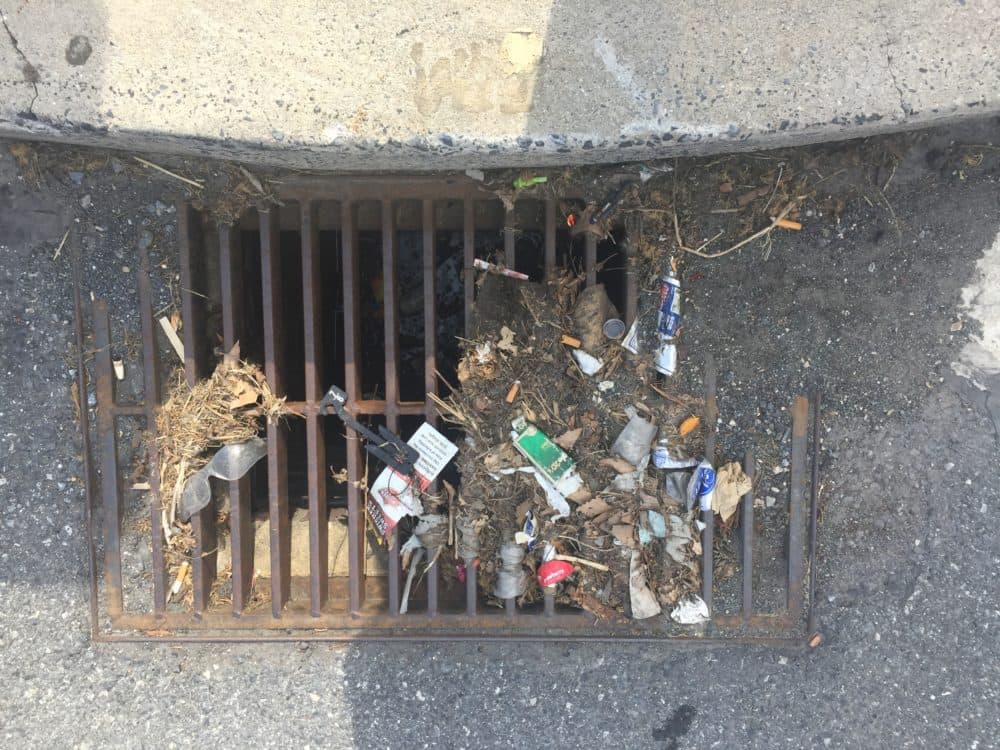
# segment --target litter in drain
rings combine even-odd
[[[356,437],[320,405],[330,383],[342,383],[349,415],[407,438],[423,420],[438,427],[457,443],[463,436],[442,423],[438,397],[447,395],[441,382],[456,382],[460,338],[471,324],[476,297],[475,260],[497,263],[538,282],[555,278],[558,268],[578,268],[587,287],[602,283],[627,324],[636,319],[640,297],[631,233],[619,230],[607,241],[590,232],[570,236],[555,198],[522,196],[508,208],[472,179],[393,178],[291,179],[282,185],[283,206],[252,212],[238,225],[214,227],[187,204],[178,208],[181,312],[185,376],[189,386],[210,375],[219,356],[239,344],[243,358],[263,364],[268,385],[294,417],[266,424],[267,459],[191,518],[190,602],[174,602],[155,450],[146,450],[143,482],[126,485],[137,458],[122,447],[120,422],[140,423],[155,439],[157,407],[163,397],[163,333],[154,317],[148,258],[143,258],[137,282],[142,323],[142,401],[123,402],[117,397],[108,306],[98,298],[90,309],[97,419],[82,409],[92,527],[94,635],[100,639],[364,639],[397,638],[663,639],[679,643],[804,643],[817,637],[812,613],[816,512],[816,477],[806,478],[808,402],[802,396],[793,400],[785,578],[773,583],[786,593],[781,606],[764,613],[754,609],[754,503],[744,496],[734,539],[740,550],[741,590],[734,602],[723,605],[714,593],[713,522],[706,523],[700,539],[701,595],[711,619],[693,629],[660,617],[653,620],[601,619],[587,611],[546,600],[538,606],[491,608],[477,589],[473,567],[462,587],[442,575],[442,565],[455,563],[455,549],[434,561],[413,585],[403,614],[399,531],[386,549],[366,527],[365,492],[381,465],[367,462]],[[127,508],[145,508],[150,590],[137,598],[123,582],[123,537],[134,525]],[[705,381],[705,454],[714,456],[715,370],[708,358]],[[80,393],[88,393],[83,296],[76,280]],[[817,462],[818,433],[813,432],[812,461]],[[753,476],[753,458],[747,457],[745,471]],[[460,476],[443,476],[460,487]]]

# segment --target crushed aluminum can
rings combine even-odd
[[[532,551],[535,547],[536,541],[535,535],[536,527],[531,510],[525,513],[525,520],[523,526],[522,531],[515,535],[515,543],[525,543],[528,551]]]
[[[559,560],[551,560],[540,565],[537,571],[537,579],[540,586],[545,587],[553,586],[569,577],[574,571],[572,564],[568,562]]]
[[[676,458],[671,455],[667,446],[663,444],[658,444],[653,449],[651,453],[651,461],[654,467],[658,469],[687,469],[697,466],[699,462],[694,459],[690,459]]]
[[[672,343],[668,341],[663,341],[661,345],[654,353],[653,357],[654,367],[656,371],[664,375],[671,376],[676,372],[677,360],[677,353],[676,346]]]
[[[627,332],[621,343],[621,347],[634,354],[639,354],[641,350],[638,328],[639,318],[636,317]]]
[[[688,485],[687,498],[687,506],[689,510],[694,507],[696,500],[701,511],[711,511],[712,507],[716,482],[716,473],[712,465],[707,459],[703,459],[698,465],[694,472]]]
[[[669,339],[676,337],[679,327],[681,318],[680,307],[680,280],[672,274],[667,277],[660,277],[660,299],[657,323],[657,332],[661,337]]]

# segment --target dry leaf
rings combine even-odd
[[[578,511],[585,516],[589,518],[594,518],[610,510],[609,504],[602,497],[597,497],[578,507]]]
[[[566,450],[571,450],[579,439],[582,433],[582,428],[575,428],[577,429],[570,430],[555,438],[553,442],[560,447]]]
[[[628,547],[635,547],[636,545],[634,526],[630,524],[617,524],[612,527],[611,531],[612,535],[624,545]]]
[[[225,369],[229,369],[237,367],[240,361],[240,344],[238,340],[230,350],[223,355],[223,366]]]
[[[518,353],[518,348],[514,343],[515,334],[509,327],[503,326],[500,331],[501,337],[496,345],[498,349],[508,352],[516,357]]]
[[[600,465],[610,467],[618,473],[621,474],[627,474],[635,472],[636,470],[634,466],[624,459],[619,457],[607,457],[600,460]]]
[[[731,193],[733,190],[733,183],[728,181],[720,184],[719,187],[719,191],[722,193]]]
[[[566,592],[584,609],[593,614],[600,619],[616,622],[625,622],[625,618],[615,610],[602,603],[595,597],[575,587],[569,587]]]
[[[239,381],[232,387],[233,397],[229,404],[230,411],[256,404],[259,397],[259,391],[253,388],[244,381]]]
[[[79,392],[78,381],[73,381],[70,387],[70,396],[74,411],[74,416],[77,422],[79,421],[81,416],[81,410]]]
[[[637,493],[642,502],[640,508],[648,510],[659,510],[660,504],[657,498],[641,489],[639,489]]]

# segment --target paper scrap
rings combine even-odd
[[[737,462],[731,462],[720,468],[716,474],[716,484],[714,493],[712,509],[726,523],[735,513],[742,497],[752,489],[752,481],[743,471]]]
[[[603,361],[593,356],[581,349],[575,349],[572,353],[573,357],[580,369],[585,375],[592,376],[596,374],[603,366]]]
[[[667,516],[670,525],[669,532],[666,537],[665,550],[667,555],[676,562],[680,564],[688,564],[690,556],[688,546],[693,540],[690,527],[683,517],[673,514]]]
[[[366,504],[367,510],[378,532],[388,539],[399,520],[408,515],[422,515],[424,511],[417,493],[425,490],[457,453],[458,448],[442,434],[429,424],[425,422],[406,443],[417,450],[419,457],[415,463],[413,476],[406,476],[388,467],[383,470],[370,489]]]
[[[634,548],[631,552],[630,562],[629,585],[630,599],[633,618],[638,619],[645,619],[660,614],[661,608],[654,595],[649,589],[644,568],[641,562],[641,552]]]

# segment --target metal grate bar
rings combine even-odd
[[[382,400],[358,400],[349,404],[347,408],[356,415],[381,415],[387,413],[387,402]],[[405,401],[398,404],[398,413],[402,416],[421,416],[426,414],[426,401]],[[307,411],[317,405],[317,401],[286,401],[285,406],[289,411],[304,417]]]
[[[392,200],[383,200],[382,205],[382,272],[383,276],[385,375],[386,401],[386,421],[388,429],[395,433],[399,433],[398,325],[397,248],[394,207]],[[388,558],[388,594],[390,615],[399,614],[400,594],[399,530],[394,528],[389,543]]]
[[[809,587],[807,633],[810,638],[810,646],[819,645],[822,637],[818,630],[815,607],[816,585],[816,567],[819,479],[819,461],[821,421],[820,417],[821,399],[821,394],[816,392],[813,399],[812,446],[810,492],[810,517],[808,554],[809,566]]]
[[[597,238],[592,232],[585,232],[585,260],[586,282],[586,286],[592,286],[596,284],[597,262]]]
[[[178,225],[184,350],[185,354],[185,374],[188,385],[192,387],[207,373],[204,343],[208,338],[202,334],[205,318],[205,275],[200,267],[196,270],[194,264],[203,260],[203,239],[198,215],[189,204],[183,204],[178,211]],[[208,608],[211,586],[216,577],[217,549],[216,529],[213,505],[209,504],[201,511],[192,516],[190,520],[196,544],[192,554],[193,608],[197,618]]]
[[[341,207],[342,216],[341,225],[343,277],[344,344],[345,360],[344,390],[348,395],[348,403],[356,405],[360,389],[360,304],[358,291],[360,286],[356,205],[344,201]],[[365,519],[362,494],[356,483],[361,479],[362,466],[359,440],[351,431],[346,430],[346,462],[349,480],[347,484],[349,572],[348,595],[350,613],[355,614],[360,612],[364,599],[364,547]]]
[[[475,202],[471,197],[467,197],[464,202],[463,209],[463,246],[464,304],[464,328],[466,336],[470,335],[474,297],[475,272],[474,268],[475,254]]]
[[[555,614],[555,598],[553,593],[549,590],[545,590],[543,604],[544,610],[544,615],[547,617],[553,617]]]
[[[124,417],[145,417],[146,413],[145,406],[138,404],[116,404],[112,404],[110,411],[115,418]]]
[[[75,383],[80,401],[79,417],[85,492],[85,513],[88,554],[87,559],[89,590],[88,603],[91,637],[96,640],[98,636],[99,616],[97,570],[97,555],[95,547],[95,532],[94,501],[96,497],[96,480],[91,438],[89,409],[85,407],[84,395],[88,393],[89,377],[85,363],[86,351],[84,336],[84,313],[82,299],[82,277],[79,233],[73,233],[70,246],[73,254],[73,285],[74,331],[77,370]]]
[[[313,403],[306,412],[310,569],[310,611],[313,616],[319,616],[328,598],[328,582],[329,532],[326,493],[326,469],[324,421],[318,411],[318,405]],[[305,395],[307,402],[318,402],[322,398],[323,388],[320,379],[322,356],[322,303],[319,237],[316,204],[306,201],[301,207],[302,274],[305,366]]]
[[[516,218],[514,209],[512,206],[505,214],[503,233],[504,237],[504,263],[509,269],[517,269],[516,258],[516,239],[515,226]]]
[[[422,208],[423,234],[422,242],[423,246],[424,304],[424,386],[426,395],[436,393],[437,385],[436,373],[437,363],[437,325],[435,300],[437,296],[436,291],[436,259],[434,205],[432,200],[424,199]],[[425,418],[434,425],[437,421],[437,409],[430,396],[425,395]]]
[[[122,583],[121,544],[120,538],[122,501],[121,494],[121,481],[118,469],[117,458],[118,441],[115,421],[111,407],[115,400],[112,358],[110,350],[110,318],[105,300],[97,300],[94,305],[93,320],[94,325],[97,409],[97,434],[101,458],[101,484],[103,500],[104,554],[105,581],[108,612],[113,618],[123,612]],[[86,393],[80,395],[82,408],[86,408]]]
[[[434,202],[430,199],[424,199],[422,205],[424,301],[424,368],[425,418],[432,426],[437,426],[438,416],[436,407],[429,394],[436,394],[437,345],[436,292],[436,256]],[[427,611],[432,617],[438,613],[438,583],[439,569],[436,560],[426,569],[427,593]],[[436,482],[432,490],[437,491]],[[428,553],[433,557],[433,550]]]
[[[545,277],[548,279],[553,275],[556,265],[556,223],[557,205],[554,199],[550,198],[545,201],[544,256]]]
[[[287,491],[287,437],[284,428],[279,423],[269,423],[267,427],[270,558],[272,613],[275,618],[279,617],[290,596],[290,544],[291,538]],[[265,374],[271,390],[277,395],[285,393],[283,366],[285,361],[283,307],[281,284],[281,260],[279,220],[276,211],[260,211],[260,222],[265,360]]]
[[[630,214],[627,220],[625,241],[626,265],[625,275],[626,285],[624,319],[626,326],[630,326],[637,316],[639,295],[638,280],[638,272],[636,266],[636,255],[638,244],[638,240],[642,235],[642,223],[641,214]]]
[[[799,617],[802,603],[803,561],[803,493],[804,486],[808,414],[809,408],[808,400],[803,396],[796,396],[793,402],[792,413],[792,434],[789,509],[788,550],[788,574],[787,605],[789,614],[794,617]]]
[[[716,422],[717,407],[716,398],[716,372],[714,358],[710,353],[705,356],[705,367],[704,372],[706,397],[704,413],[705,429],[705,458],[715,467]],[[713,583],[714,512],[710,509],[700,512],[700,517],[705,526],[702,532],[702,597],[708,608],[709,613],[712,613]]]
[[[748,623],[753,611],[753,525],[754,521],[753,496],[753,489],[751,484],[751,489],[742,497],[742,558],[741,570],[742,580],[742,612],[744,621]],[[755,463],[753,451],[748,449],[744,459],[744,471],[752,482],[755,472]]]
[[[474,618],[477,614],[478,597],[477,590],[477,569],[476,560],[472,559],[465,559],[466,585],[466,615]]]
[[[254,560],[254,530],[251,509],[251,496],[250,479],[249,475],[229,483],[232,585],[232,607],[235,615],[241,615],[250,602]],[[219,229],[221,297],[223,317],[223,347],[228,353],[245,333],[243,295],[241,282],[244,270],[243,253],[237,238],[238,229],[223,224]]]
[[[150,512],[153,601],[154,616],[159,617],[164,614],[166,603],[166,579],[162,522],[162,504],[159,482],[159,466],[156,445],[157,428],[156,421],[156,412],[160,399],[159,359],[153,313],[148,251],[144,247],[140,251],[140,271],[138,275],[138,286],[143,338],[143,358],[144,404],[146,415],[146,428],[152,439],[147,452],[147,480],[150,486]]]

